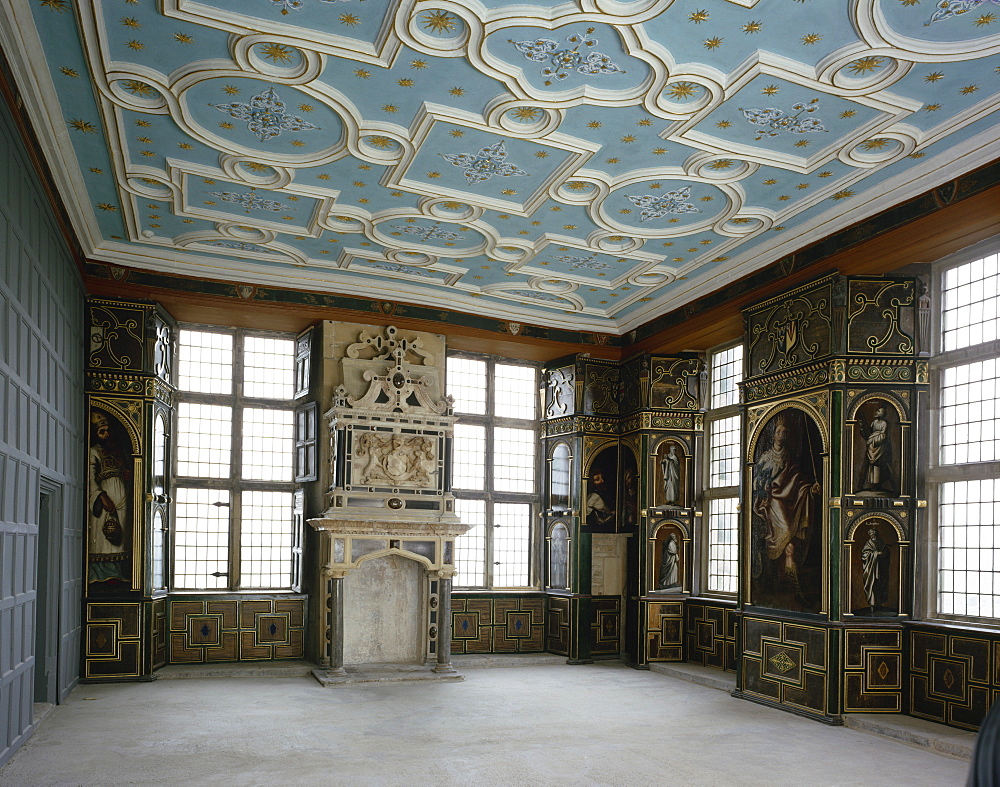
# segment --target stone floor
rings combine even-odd
[[[832,727],[731,697],[727,693],[665,675],[606,663],[580,666],[552,665],[467,670],[463,682],[372,684],[324,688],[310,676],[162,680],[145,684],[107,684],[78,686],[68,701],[48,714],[36,733],[0,772],[0,785],[339,785],[769,785],[963,785],[967,762],[845,727]]]

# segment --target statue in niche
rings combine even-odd
[[[867,541],[863,545],[861,555],[864,592],[869,605],[869,614],[876,615],[879,611],[888,609],[889,595],[890,567],[890,552],[888,544],[881,538],[876,527],[870,527]]]
[[[130,491],[132,476],[124,447],[128,439],[120,422],[105,411],[95,408],[90,410],[91,439],[89,453],[88,482],[88,549],[89,557],[88,583],[97,583],[106,588],[117,588],[126,584],[123,568],[126,557],[126,543],[131,523],[129,507]]]
[[[864,452],[861,465],[861,470],[855,492],[858,496],[879,497],[892,496],[895,491],[895,483],[892,465],[892,441],[889,435],[889,425],[886,419],[885,402],[875,401],[876,408],[870,422],[866,425],[862,412],[858,412],[857,418],[860,434],[864,442]]]
[[[666,453],[661,458],[660,465],[664,498],[664,503],[668,505],[681,505],[680,486],[680,457],[676,454],[677,446],[671,443]]]
[[[363,432],[356,436],[355,457],[361,461],[355,471],[356,483],[371,485],[388,482],[394,486],[426,487],[430,485],[436,468],[434,441],[428,437],[395,433]]]
[[[661,559],[656,586],[656,590],[668,590],[680,588],[679,544],[676,534],[671,533],[662,541],[661,554]]]
[[[822,539],[820,438],[815,424],[800,411],[788,407],[773,416],[764,427],[756,452],[752,486],[751,596],[754,604],[798,611],[819,612],[822,575]]]

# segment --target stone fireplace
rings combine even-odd
[[[437,335],[328,322],[331,341],[323,343],[327,358],[323,373],[334,402],[326,414],[326,511],[308,522],[319,534],[319,616],[320,668],[313,673],[324,686],[379,680],[460,679],[451,665],[451,585],[454,572],[454,540],[468,529],[459,522],[448,486],[453,422],[450,400],[443,397],[444,339]]]

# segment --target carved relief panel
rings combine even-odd
[[[365,431],[355,429],[353,433],[353,456],[350,479],[351,485],[372,487],[383,486],[417,488],[435,487],[439,454],[438,440],[431,436],[409,435],[393,432]]]

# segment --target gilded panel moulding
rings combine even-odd
[[[610,434],[614,435],[619,433],[619,424],[617,420],[605,419],[601,419],[583,416],[575,418],[575,427],[577,431],[604,434]]]
[[[575,427],[575,419],[571,418],[565,418],[559,420],[543,422],[544,434],[547,438],[549,436],[562,435],[568,433],[573,432]]]
[[[646,412],[637,414],[623,421],[621,425],[622,434],[641,430],[662,429],[682,430],[689,431],[702,429],[703,415],[699,413],[673,413],[663,414]]]
[[[142,378],[130,375],[125,376],[88,373],[86,380],[88,389],[95,392],[138,395],[137,396],[148,395],[146,381]]]
[[[852,382],[897,382],[910,383],[916,381],[917,374],[912,361],[902,361],[874,359],[869,361],[848,362],[847,371],[847,379]]]
[[[744,401],[750,402],[812,388],[832,381],[834,363],[829,366],[823,365],[815,365],[793,372],[786,372],[770,376],[759,380],[748,382],[743,385],[742,392]]]

